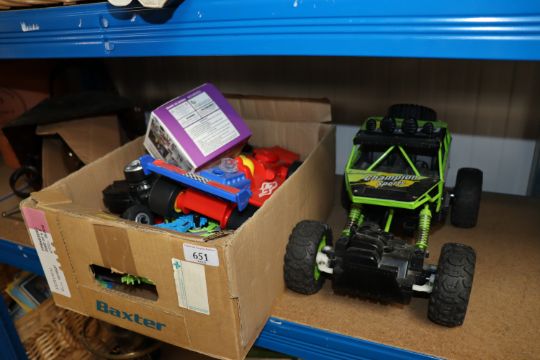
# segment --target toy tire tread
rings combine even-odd
[[[451,210],[451,222],[454,226],[462,228],[471,228],[476,226],[478,217],[482,188],[483,175],[481,170],[473,168],[460,168],[457,174],[456,183],[454,190],[454,197]]]
[[[341,204],[344,209],[348,211],[349,211],[352,202],[349,196],[349,194],[347,190],[347,186],[345,177],[344,177],[342,182],[341,189]]]
[[[327,246],[331,244],[331,233],[328,226],[320,222],[316,221],[305,220],[298,223],[293,230],[289,238],[284,261],[284,270],[285,284],[289,289],[299,293],[308,295],[313,294],[319,291],[323,284],[325,278],[321,275],[317,281],[314,275],[314,269],[318,247],[324,235],[326,235]]]
[[[442,248],[433,290],[429,300],[428,311],[428,318],[435,323],[449,327],[455,327],[463,324],[467,310],[474,274],[476,258],[476,254],[470,246],[454,243],[447,243]]]
[[[155,224],[155,219],[154,215],[149,208],[141,204],[137,204],[130,207],[123,213],[121,217],[125,219],[149,225]],[[145,221],[139,221],[139,219],[144,219]]]
[[[437,121],[437,115],[436,111],[430,108],[421,105],[411,104],[394,104],[389,107],[388,112],[388,116],[394,118],[402,118],[404,119],[413,118],[417,120],[433,121]]]

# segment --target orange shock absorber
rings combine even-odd
[[[193,189],[186,189],[177,196],[175,203],[175,210],[186,214],[192,211],[212,219],[218,221],[222,229],[226,228],[230,216],[236,205],[233,203],[222,200]]]

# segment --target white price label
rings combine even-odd
[[[213,266],[219,266],[219,259],[217,249],[184,243],[183,245],[184,253],[185,260],[196,263]]]
[[[173,271],[178,299],[178,303],[180,307],[208,315],[210,316],[208,296],[205,273],[205,267],[202,265],[192,263],[185,261],[172,258]]]
[[[45,215],[43,211],[31,208],[23,208],[22,211],[31,238],[34,244],[48,284],[52,292],[63,295],[67,297],[71,297],[70,290],[55,249],[53,239]]]

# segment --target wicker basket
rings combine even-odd
[[[51,360],[60,359],[93,359],[92,355],[84,349],[80,341],[80,333],[86,317],[73,312],[56,307],[51,298],[36,309],[15,322],[16,327],[29,359]]]

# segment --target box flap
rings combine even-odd
[[[42,146],[42,171],[43,187],[46,187],[67,176],[70,172],[63,160],[62,162],[63,141],[57,137],[53,137],[49,138],[43,139]]]
[[[31,193],[30,197],[26,199],[21,202],[21,206],[31,206],[30,203],[38,203],[41,205],[67,204],[72,202],[71,197],[67,193],[67,189],[63,186],[58,186],[53,188],[51,187],[42,190],[38,192]]]
[[[35,132],[39,135],[52,135],[57,134],[63,138],[68,145],[75,153],[81,161],[87,164],[105,155],[121,145],[119,124],[116,116],[112,115],[73,120],[69,121],[38,126]]]
[[[323,99],[319,100],[282,98],[276,98],[256,97],[236,95],[227,95],[227,100],[244,119],[255,120],[266,120],[286,122],[327,122],[331,121],[331,106],[328,100]]]

